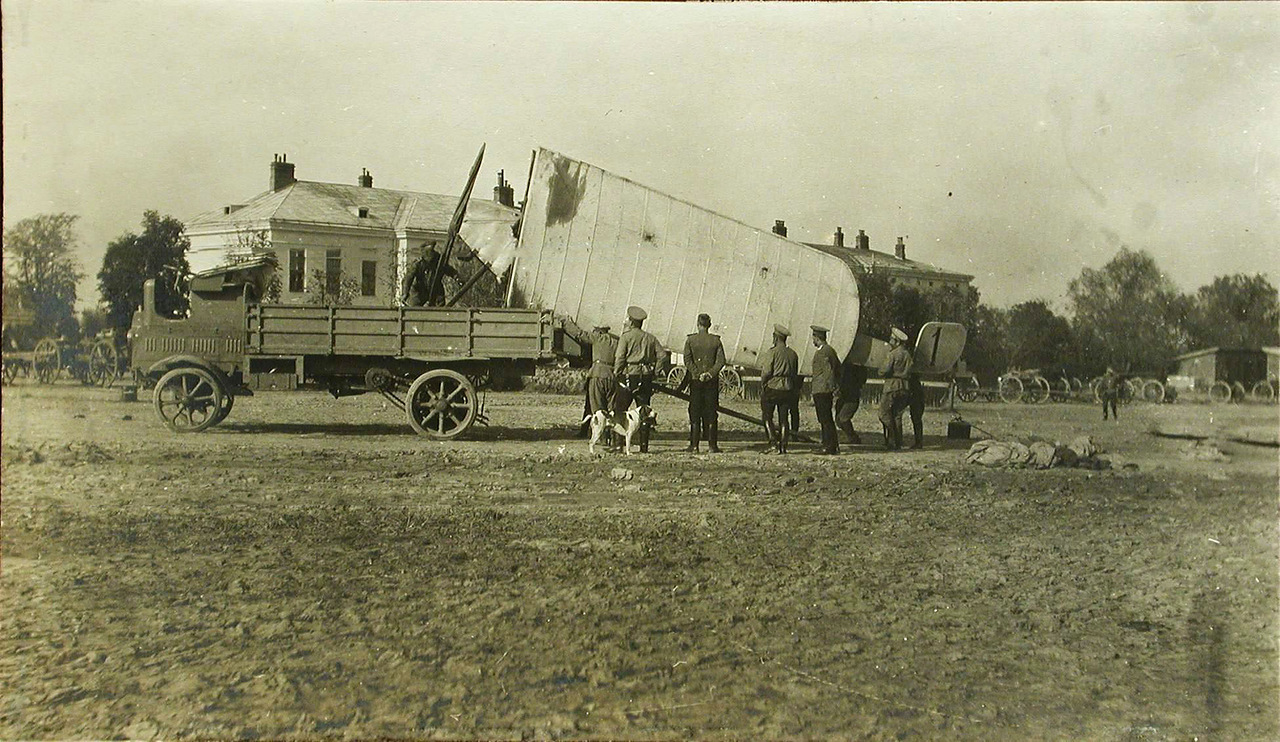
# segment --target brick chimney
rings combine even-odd
[[[772,229],[773,233],[783,237],[786,237],[788,233],[784,220],[775,220],[775,224]]]
[[[366,169],[362,167],[362,172],[358,181],[359,186],[365,188],[373,188],[373,178],[370,172]]]
[[[895,256],[900,260],[906,260],[904,237],[898,237],[895,247]]]
[[[295,164],[287,162],[287,155],[283,154],[276,154],[273,159],[270,176],[270,191],[278,191],[296,182],[295,171]]]
[[[833,245],[836,247],[844,247],[844,235],[841,227],[837,227],[836,231],[833,237]]]
[[[498,184],[494,189],[494,200],[499,203],[505,206],[514,208],[514,190],[505,179],[503,169],[498,172]]]
[[[858,234],[855,239],[857,249],[862,250],[870,250],[869,241],[869,236],[867,236],[864,230],[859,229]]]

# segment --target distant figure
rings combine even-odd
[[[908,408],[913,429],[914,439],[911,449],[921,449],[923,445],[923,416],[925,405],[922,383],[919,374],[913,371],[908,378],[909,403]]]
[[[790,332],[784,325],[774,324],[773,347],[761,353],[758,360],[761,372],[761,398],[763,419],[769,436],[769,446],[764,452],[786,454],[790,435],[790,422],[789,407],[793,393],[797,390],[799,360],[796,352],[786,345]],[[775,412],[778,418],[776,428],[774,421]]]
[[[697,333],[687,335],[683,353],[686,372],[684,383],[689,391],[690,442],[685,452],[698,452],[701,438],[706,437],[710,453],[719,453],[718,432],[719,374],[727,362],[720,336],[710,333],[711,319],[707,313],[697,315]]]
[[[1120,377],[1112,367],[1108,367],[1099,384],[1098,391],[1101,401],[1104,421],[1108,419],[1108,407],[1110,410],[1111,419],[1118,423],[1118,416],[1117,405],[1120,387]]]
[[[825,455],[839,454],[837,428],[833,416],[834,395],[838,388],[838,382],[841,372],[841,364],[837,354],[827,342],[828,329],[814,324],[811,328],[815,350],[812,363],[811,392],[816,415],[821,431],[821,449],[819,453]]]
[[[647,312],[638,306],[630,306],[627,311],[629,327],[620,336],[614,360],[614,374],[625,386],[616,397],[615,410],[622,413],[634,402],[639,405],[651,406],[654,377],[662,364],[663,349],[656,337],[642,329]],[[648,452],[651,431],[646,423],[639,435],[639,448],[642,453]]]
[[[879,418],[884,430],[885,442],[884,446],[886,450],[893,450],[902,448],[902,431],[901,414],[908,406],[910,401],[908,380],[913,370],[913,359],[905,347],[908,337],[900,328],[892,328],[890,343],[890,351],[879,372],[885,379],[880,403]]]
[[[437,277],[437,267],[443,257],[436,242],[423,243],[424,252],[408,269],[404,280],[400,299],[406,306],[442,306],[445,302],[443,279],[446,275],[457,279],[459,275],[456,269],[446,261],[441,268]]]

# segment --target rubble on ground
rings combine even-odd
[[[1102,470],[1111,468],[1112,463],[1110,459],[1098,455],[1101,451],[1089,436],[1078,436],[1066,444],[1033,439],[1025,443],[1016,440],[1006,441],[987,439],[974,443],[965,455],[966,462],[994,468],[1022,468],[1045,469],[1056,467]]]

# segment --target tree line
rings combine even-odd
[[[1098,375],[1111,366],[1121,373],[1156,375],[1168,372],[1171,358],[1192,350],[1213,347],[1255,347],[1280,345],[1280,294],[1264,275],[1222,275],[1191,293],[1181,293],[1148,252],[1124,247],[1102,268],[1085,268],[1068,285],[1066,314],[1058,314],[1043,298],[1001,308],[982,304],[978,289],[949,287],[924,291],[893,283],[881,273],[859,276],[862,304],[861,333],[884,338],[892,325],[914,332],[928,320],[959,322],[969,329],[964,358],[967,367],[986,383],[1010,369],[1038,369],[1085,378]]]
[[[1251,347],[1280,345],[1280,295],[1264,275],[1222,275],[1191,293],[1181,293],[1148,252],[1124,247],[1102,268],[1085,268],[1069,283],[1067,312],[1060,315],[1041,298],[1002,308],[982,304],[979,290],[970,286],[922,290],[893,283],[883,272],[858,275],[861,302],[860,333],[885,339],[894,325],[913,333],[928,320],[956,321],[969,329],[964,359],[968,368],[986,382],[1010,369],[1036,368],[1082,377],[1096,376],[1110,366],[1123,373],[1155,375],[1168,370],[1169,359],[1183,352],[1215,346]],[[101,307],[75,315],[76,283],[84,276],[75,257],[77,217],[63,212],[26,218],[3,232],[5,342],[23,337],[28,345],[45,336],[91,336],[102,329],[126,330],[142,298],[142,283],[154,277],[158,312],[179,317],[187,310],[188,241],[180,220],[149,210],[143,214],[140,233],[128,232],[108,243],[97,279]],[[308,280],[311,302],[349,303],[360,286],[352,281],[319,272]],[[244,233],[228,246],[228,260],[275,254],[265,233]],[[490,301],[502,295],[496,278],[476,296]],[[279,277],[270,285],[268,300],[279,300]]]

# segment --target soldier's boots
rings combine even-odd
[[[913,449],[923,449],[923,443],[922,436],[918,434],[914,435],[914,441],[911,447]]]
[[[709,447],[708,449],[710,453],[720,453],[720,449],[718,446],[718,423],[712,423],[708,432],[708,439]]]
[[[850,422],[846,422],[840,425],[840,430],[845,434],[845,443],[852,445],[858,445],[861,443],[860,438]]]
[[[689,444],[683,451],[687,453],[698,453],[700,440],[700,425],[697,421],[691,423]]]

